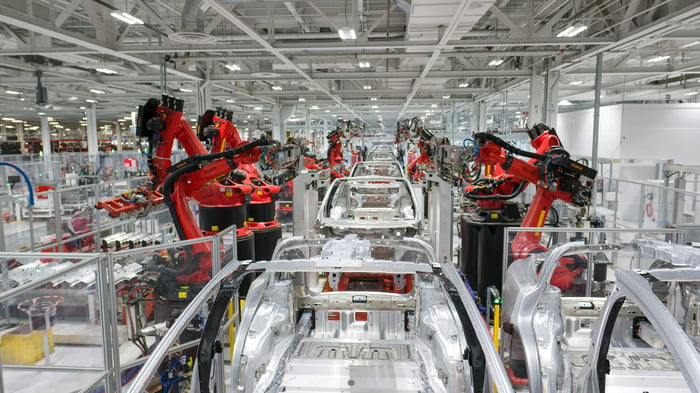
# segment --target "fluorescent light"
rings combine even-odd
[[[17,120],[12,120],[12,123],[23,123],[23,122],[22,120],[16,119]]]
[[[106,68],[95,68],[95,72],[96,71],[100,73],[111,75],[113,74],[117,74],[119,72]]]
[[[240,71],[241,69],[241,67],[239,65],[235,64],[228,64],[224,67],[232,71]]]
[[[229,103],[234,103],[237,101],[233,99],[227,99],[226,102]]]
[[[581,81],[573,81],[569,83],[569,85],[576,86],[582,85],[585,82]]]
[[[76,96],[72,96],[67,99],[70,101],[74,101],[78,100],[78,97]]]
[[[668,55],[660,55],[662,56],[657,56],[647,60],[649,63],[653,63],[665,61],[671,57]]]
[[[469,86],[469,83],[467,82],[463,82],[459,84],[458,87],[463,88],[465,88]]]
[[[581,33],[586,30],[587,30],[588,27],[584,25],[580,24],[575,24],[568,27],[564,30],[557,34],[557,37],[561,38],[564,37],[573,37]]]
[[[373,112],[377,113],[380,113],[380,110],[376,110]]]
[[[180,88],[178,90],[181,92],[189,93],[194,91],[193,90],[188,88]]]
[[[46,113],[44,112],[38,112],[37,115],[42,116],[46,115]]]
[[[700,44],[700,41],[694,41],[680,46],[679,48],[686,48],[694,46]]]
[[[195,118],[190,118],[191,123],[192,122],[196,122],[198,120]]]
[[[338,33],[339,35],[342,40],[355,40],[357,37],[356,32],[353,28],[349,27],[344,27],[340,29],[339,28]]]
[[[446,95],[442,96],[442,99],[449,99],[450,97],[450,95]]]
[[[273,85],[271,88],[272,90],[279,91],[283,89],[282,87],[277,85]]]
[[[131,25],[138,24],[144,24],[143,20],[140,19],[133,16],[126,12],[120,11],[114,11],[110,13],[111,16],[123,22]]]
[[[374,109],[378,109],[378,105],[372,105],[371,108]]]
[[[317,110],[320,108],[316,105],[313,105],[309,108],[313,110]]]
[[[372,86],[370,85],[364,85],[363,88],[365,90],[371,90],[372,88]]]
[[[260,111],[264,108],[260,106],[255,106],[257,107],[252,108],[257,111]]]
[[[323,112],[327,113],[330,113],[330,110],[327,109]]]
[[[436,104],[431,104],[431,108],[438,108],[438,105]]]
[[[376,101],[379,99],[376,97],[371,97],[370,100],[372,101]]]
[[[369,61],[364,60],[359,62],[358,63],[358,67],[363,68],[370,68],[371,66],[371,65]]]
[[[96,89],[89,89],[89,91],[95,94],[105,94],[105,91],[100,90]]]
[[[488,66],[497,66],[503,63],[504,61],[504,59],[493,59],[495,60],[491,60],[488,64]]]
[[[298,100],[300,102],[304,102],[307,100],[303,97],[299,97]]]
[[[86,99],[85,101],[89,103],[97,103],[98,101],[94,99]]]
[[[563,99],[558,102],[559,107],[560,106],[569,106],[574,104],[565,99]]]
[[[5,93],[8,94],[14,95],[18,95],[22,94],[22,92],[13,90],[5,90]]]
[[[688,92],[690,93],[686,93],[683,95],[688,96],[693,96],[698,94],[698,92]]]

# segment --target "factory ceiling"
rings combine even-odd
[[[221,105],[237,113],[269,118],[272,105],[293,106],[296,113],[315,113],[318,118],[332,115],[364,119],[369,124],[393,124],[397,119],[423,113],[426,108],[458,105],[465,108],[479,100],[494,106],[506,100],[527,106],[530,76],[544,74],[557,78],[560,97],[579,107],[592,105],[596,54],[603,53],[602,103],[694,100],[700,86],[700,3],[696,0],[302,0],[0,0],[0,111],[22,119],[36,118],[39,111],[55,117],[80,117],[85,106],[96,105],[98,119],[112,121],[126,116],[149,97],[158,97],[163,91],[186,100],[185,112],[193,118],[204,108]],[[37,103],[37,79],[49,94]],[[356,37],[341,40],[342,34]]]

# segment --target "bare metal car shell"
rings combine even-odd
[[[510,356],[520,351],[524,358],[528,376],[529,392],[575,392],[597,393],[605,391],[601,386],[606,369],[604,361],[608,351],[609,336],[621,334],[615,324],[617,318],[632,318],[644,315],[649,319],[654,335],[665,344],[691,392],[700,393],[700,357],[696,348],[700,343],[700,329],[690,340],[688,325],[693,315],[698,319],[698,300],[686,302],[680,318],[671,314],[653,291],[650,282],[662,278],[669,281],[685,279],[700,280],[700,269],[684,267],[682,274],[667,267],[646,273],[620,269],[615,271],[616,281],[607,299],[599,298],[563,298],[558,288],[549,285],[549,281],[562,256],[583,252],[620,250],[637,247],[632,245],[584,245],[580,243],[570,243],[558,247],[546,254],[538,275],[536,265],[541,255],[515,261],[508,269],[503,295],[504,351]],[[666,254],[688,254],[679,251],[683,246],[640,241],[640,248],[646,256],[660,257],[659,248]],[[571,325],[577,323],[576,318],[565,318],[564,310],[579,307],[577,314],[595,322],[591,327],[577,332]],[[582,344],[589,348],[587,356],[575,357],[572,346],[581,348]],[[631,379],[647,391],[655,391],[643,383],[645,375],[639,374],[637,379]],[[686,326],[682,327],[676,320],[686,318]],[[682,303],[677,299],[668,303]],[[671,387],[667,385],[660,392]]]
[[[232,385],[245,392],[289,391],[459,392],[490,391],[495,383],[499,392],[511,392],[503,366],[491,342],[488,330],[452,265],[440,266],[430,245],[417,239],[360,239],[352,234],[343,239],[323,240],[286,239],[278,244],[272,262],[253,262],[248,269],[265,271],[250,287],[241,322],[237,329],[232,366]],[[402,294],[368,290],[321,291],[335,280],[351,274],[380,274],[393,276],[395,286],[412,276],[412,289]],[[480,387],[471,386],[478,378],[471,363],[486,365],[487,374],[481,372]],[[476,339],[484,356],[472,358]],[[468,321],[473,330],[470,339],[462,321]],[[375,259],[372,255],[378,252],[389,260]]]
[[[335,179],[326,193],[319,209],[317,220],[319,228],[322,234],[335,236],[342,236],[352,233],[370,237],[392,237],[415,236],[422,228],[422,213],[410,184],[407,179],[376,176],[364,176]]]

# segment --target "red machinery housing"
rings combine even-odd
[[[218,181],[225,178],[242,164],[257,162],[262,152],[258,146],[267,145],[269,141],[261,140],[232,149],[212,154],[208,153],[182,115],[184,102],[168,96],[163,96],[160,105],[157,99],[151,99],[139,109],[137,135],[147,140],[148,148],[145,152],[151,171],[151,178],[148,185],[141,190],[143,197],[136,201],[119,197],[112,200],[98,203],[96,207],[105,209],[114,217],[127,213],[138,212],[157,203],[165,202],[170,210],[178,236],[182,239],[191,239],[202,238],[204,234],[188,204],[188,199],[193,198],[206,207],[238,207],[244,205],[245,195],[253,191],[250,186]],[[208,244],[200,243],[190,247],[178,269],[160,269],[181,283],[198,283],[208,280],[211,267],[211,250]],[[190,157],[174,165],[170,159],[175,139],[181,144]],[[160,191],[162,198],[157,197]]]
[[[247,230],[252,232],[254,240],[254,260],[265,260],[270,259],[276,243],[282,236],[282,227],[277,220],[275,200],[281,190],[280,186],[270,184],[263,180],[254,164],[260,158],[258,157],[254,160],[249,160],[240,164],[227,180],[233,185],[249,187],[251,191],[247,201],[247,209],[245,219],[241,225],[245,225]],[[247,143],[242,141],[238,131],[231,121],[233,113],[219,109],[214,116],[210,124],[203,128],[202,134],[212,139],[211,152],[218,152],[223,151],[227,148],[237,148]],[[203,116],[203,124],[207,115]]]
[[[522,227],[542,227],[555,200],[561,200],[582,208],[590,204],[593,180],[597,171],[568,158],[570,153],[563,149],[555,132],[540,124],[533,127],[529,132],[533,146],[538,150],[534,154],[517,148],[490,133],[477,133],[474,138],[478,146],[477,158],[480,163],[487,165],[497,165],[507,174],[520,181],[534,184],[537,188],[532,202],[521,224]],[[546,251],[546,247],[541,244],[541,232],[518,232],[510,248],[514,259],[521,259],[533,252]],[[569,287],[580,270],[561,266],[555,273],[552,284],[564,289]],[[569,265],[574,263],[574,259],[562,258],[562,264]],[[531,158],[527,161],[514,157],[515,154]]]
[[[434,135],[430,131],[423,127],[422,122],[419,118],[412,118],[410,125],[411,133],[418,136],[419,140],[417,144],[420,154],[408,163],[407,170],[409,176],[414,182],[419,180],[426,175],[421,167],[432,165],[432,157],[434,154]]]

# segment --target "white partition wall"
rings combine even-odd
[[[592,153],[593,109],[584,110],[565,113],[560,113],[557,118],[557,131],[564,146],[572,155],[579,156],[590,157]],[[601,107],[600,118],[599,150],[598,155],[601,159],[609,159],[620,158],[620,144],[622,129],[622,109],[623,105],[614,105],[610,106]]]
[[[700,104],[690,103],[681,103],[677,104],[627,104],[601,107],[599,155],[600,159],[628,159],[671,160],[677,163],[688,165],[700,165],[700,156],[697,152],[697,146],[700,141]],[[573,155],[590,157],[593,125],[593,109],[558,114],[558,131],[565,146]]]

